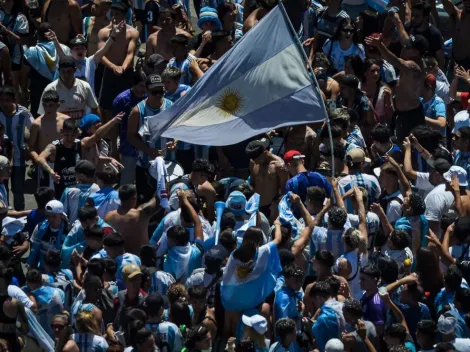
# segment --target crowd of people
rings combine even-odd
[[[313,86],[318,85],[329,121],[281,128],[225,146],[194,145],[187,141],[147,135],[141,128],[188,93],[201,77],[218,69],[213,65],[276,6],[278,1],[177,0],[1,0],[0,5],[0,351],[130,352],[245,352],[470,351],[470,46],[466,45],[470,29],[470,0],[455,4],[450,0],[392,0],[383,2],[372,0],[289,0],[284,3],[299,49],[304,51]],[[24,197],[33,184],[35,206],[29,206]],[[251,51],[261,50],[271,43],[262,43]]]

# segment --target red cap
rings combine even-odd
[[[301,159],[306,157],[299,152],[300,151],[294,150],[290,150],[284,154],[284,162],[287,163],[293,160],[294,159]]]
[[[429,86],[435,88],[436,88],[436,76],[432,74],[428,74],[425,78],[425,86]]]

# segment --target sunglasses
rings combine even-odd
[[[346,33],[352,33],[355,31],[351,28],[343,28],[340,30]]]
[[[162,89],[154,89],[156,90],[152,90],[148,93],[150,93],[150,95],[162,95],[164,94],[164,90]]]
[[[51,324],[51,328],[54,330],[61,330],[65,329],[66,326],[61,324]]]

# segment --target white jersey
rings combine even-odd
[[[67,115],[74,119],[80,119],[85,115],[87,107],[91,109],[94,109],[98,107],[98,103],[90,84],[80,79],[75,79],[73,87],[70,89],[64,86],[59,78],[47,85],[43,93],[47,91],[54,90],[59,94],[60,104],[58,111]],[[42,96],[41,101],[38,111],[40,115],[44,114],[44,108],[42,104]]]

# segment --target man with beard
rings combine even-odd
[[[448,14],[452,24],[452,35],[453,57],[457,65],[462,66],[467,70],[470,69],[470,47],[468,44],[468,35],[470,32],[470,0],[463,0],[464,9],[459,9],[449,0],[443,0],[442,3],[445,9]]]
[[[416,126],[425,124],[425,116],[423,107],[420,100],[420,97],[424,87],[424,76],[425,72],[422,58],[428,50],[429,44],[426,39],[421,35],[408,37],[405,32],[406,38],[402,38],[403,46],[400,59],[388,50],[384,43],[382,37],[378,38],[370,36],[365,39],[366,45],[372,46],[378,48],[382,58],[388,62],[396,68],[400,70],[400,76],[395,89],[396,116],[395,121],[395,127],[397,139],[400,143],[409,135],[411,130]],[[394,14],[393,21],[398,28],[398,32],[402,32],[403,25],[398,14]]]
[[[429,44],[429,48],[428,55],[435,57],[438,61],[439,65],[442,69],[445,63],[445,59],[443,47],[443,38],[440,31],[434,25],[430,23],[431,5],[420,2],[413,5],[411,11],[411,21],[405,24],[404,28],[409,35],[415,35],[419,34],[426,38]]]

